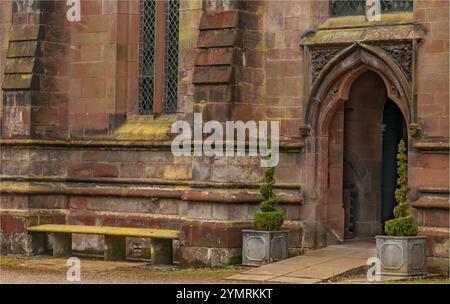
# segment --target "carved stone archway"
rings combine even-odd
[[[347,100],[351,85],[356,78],[363,73],[370,70],[378,74],[384,81],[387,91],[388,97],[394,101],[402,112],[407,122],[413,122],[414,116],[412,102],[412,88],[407,69],[401,67],[412,65],[412,62],[407,63],[395,62],[382,48],[366,44],[356,43],[342,50],[327,63],[319,73],[311,87],[309,95],[309,101],[306,107],[305,116],[305,120],[311,127],[313,133],[320,131],[326,130],[330,111],[337,105]]]
[[[368,44],[356,43],[348,47],[343,48],[316,73],[309,91],[309,97],[305,112],[305,122],[310,126],[311,134],[307,141],[314,159],[313,174],[314,179],[312,189],[317,205],[316,221],[318,221],[316,236],[316,246],[326,245],[330,229],[328,219],[330,217],[328,204],[329,174],[329,134],[330,124],[335,114],[349,98],[350,89],[354,81],[362,74],[371,71],[378,75],[385,85],[387,97],[395,103],[402,113],[407,126],[414,121],[414,108],[412,104],[412,96],[411,71],[407,68],[412,66],[412,61],[400,63],[392,58],[383,48]]]

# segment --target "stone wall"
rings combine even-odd
[[[416,149],[409,153],[409,179],[414,189],[413,195],[416,219],[421,227],[421,234],[428,236],[428,245],[429,265],[430,269],[448,269],[449,250],[448,241],[449,217],[449,168],[448,147],[449,125],[449,1],[432,1],[416,0],[414,4],[414,21],[423,26],[427,32],[424,40],[418,45],[416,78],[417,106],[418,120],[422,129],[419,136],[421,142],[415,145]],[[432,148],[433,145],[438,145],[445,142],[447,148]]]
[[[318,172],[317,157],[324,138],[307,137],[309,128],[306,113],[311,88],[309,55],[300,43],[303,37],[308,37],[328,18],[328,1],[270,1],[182,0],[180,4],[178,112],[174,116],[144,117],[136,116],[138,72],[139,1],[113,0],[81,1],[81,22],[68,22],[65,18],[65,1],[42,1],[34,14],[29,14],[11,6],[9,1],[1,1],[0,43],[2,47],[1,78],[5,75],[4,65],[5,47],[27,40],[23,35],[7,41],[5,33],[11,22],[24,28],[39,25],[32,42],[41,47],[28,57],[38,63],[28,74],[40,80],[39,86],[25,89],[33,93],[30,97],[27,126],[5,118],[14,116],[2,114],[2,199],[2,246],[2,252],[30,252],[34,248],[25,232],[26,226],[38,223],[60,223],[117,225],[181,229],[183,237],[177,257],[183,263],[216,265],[238,261],[242,239],[240,229],[251,227],[251,219],[261,200],[257,190],[264,174],[256,157],[192,157],[174,158],[170,150],[170,126],[176,117],[192,122],[193,112],[202,112],[205,120],[281,120],[281,152],[276,174],[280,203],[287,216],[285,227],[291,230],[290,248],[319,247],[327,244],[324,211],[329,206],[330,218],[341,230],[342,214],[337,217],[333,206],[320,203],[320,192],[315,187],[316,179],[327,180],[328,172]],[[417,108],[417,122],[422,129],[410,142],[410,181],[413,187],[412,197],[419,222],[429,236],[430,255],[442,260],[449,253],[442,249],[448,238],[443,237],[448,228],[448,3],[444,1],[414,1],[414,21],[427,30],[424,41],[418,43],[414,104]],[[102,246],[101,238],[76,237],[76,249],[96,250]],[[12,103],[7,103],[11,114],[22,110],[16,87],[3,92],[14,97]],[[342,182],[330,178],[332,186],[342,196]],[[338,142],[344,134],[334,134],[337,145],[332,149],[344,149]],[[11,70],[7,75],[20,74],[20,70]],[[380,176],[375,170],[374,179]]]
[[[11,26],[12,20],[12,2],[9,0],[0,2],[0,49],[0,81],[1,84],[3,81],[3,72],[6,61],[6,57],[9,41],[8,34]],[[0,109],[4,108],[3,107],[3,94],[0,94]],[[1,110],[0,112],[0,118],[1,116]]]
[[[4,104],[2,114],[2,132],[4,136],[47,138],[64,138],[67,132],[67,72],[66,55],[68,51],[68,31],[65,25],[65,5],[60,1],[40,1],[28,2],[16,1],[9,12],[13,15],[12,24],[7,46],[7,58],[5,67],[3,71],[3,80],[2,84]]]
[[[448,25],[449,19],[448,1],[425,1],[419,0],[414,2],[414,21],[426,28],[427,34],[423,42],[419,45],[417,61],[417,91],[418,113],[419,119],[423,125],[423,133],[427,136],[449,137],[449,106],[448,102],[449,98],[448,94],[449,90],[449,51],[448,49],[449,29]]]

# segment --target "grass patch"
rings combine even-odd
[[[420,276],[402,279],[401,280],[384,282],[384,283],[393,284],[450,284],[450,280],[448,275],[439,275],[435,276]]]
[[[22,266],[24,261],[23,262],[23,258],[14,257],[6,256],[0,256],[0,267],[11,267],[18,268]]]

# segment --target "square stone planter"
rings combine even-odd
[[[376,236],[376,245],[377,257],[381,263],[375,274],[380,275],[411,276],[418,275],[424,275],[427,273],[426,256],[426,237],[424,236],[398,237],[392,236]]]
[[[260,266],[269,263],[281,260],[286,259],[288,255],[288,230],[274,231],[247,230],[243,230],[243,245],[242,264],[248,266]]]

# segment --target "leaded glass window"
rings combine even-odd
[[[176,112],[177,106],[178,71],[178,55],[179,47],[178,43],[179,39],[179,0],[168,0],[166,7],[166,27],[165,54],[166,52],[165,61],[164,96],[165,100],[164,107],[164,113],[172,113]]]
[[[154,0],[141,0],[140,27],[139,64],[139,95],[138,112],[143,115],[167,113],[168,114],[176,112],[177,106],[178,71],[179,0],[168,0],[164,1]]]
[[[331,16],[334,17],[344,16],[361,15],[365,15],[366,0],[330,0],[330,8]],[[412,11],[413,7],[413,0],[380,0],[381,12],[382,13]]]

